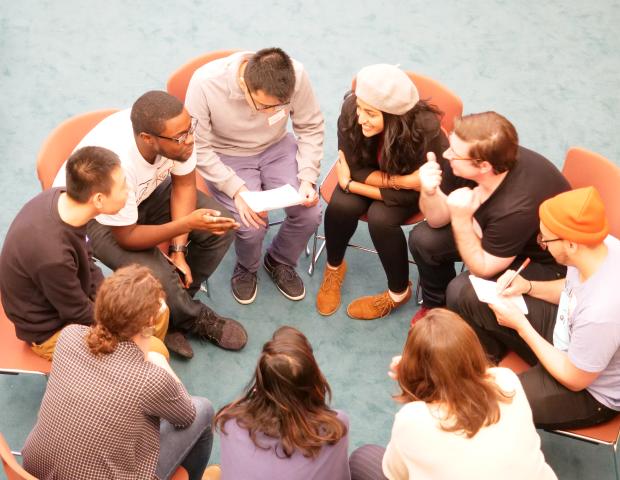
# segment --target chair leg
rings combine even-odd
[[[313,253],[311,260],[311,263],[308,271],[309,275],[313,275],[316,265],[317,262],[320,256],[325,248],[326,244],[325,240],[323,240],[323,241],[319,248],[316,247],[319,236],[317,235],[314,240]]]
[[[618,466],[618,461],[617,457],[618,455],[617,448],[617,444],[614,444],[613,447],[612,451],[615,476],[616,480],[620,480],[620,478]]]
[[[201,285],[199,290],[205,293],[206,293],[208,298],[211,299],[210,289],[209,286],[209,282],[208,277]]]

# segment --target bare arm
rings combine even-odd
[[[499,324],[516,330],[520,337],[527,343],[543,366],[555,379],[571,391],[580,391],[587,387],[599,376],[600,372],[587,372],[576,367],[571,361],[566,353],[556,348],[538,333],[513,302],[503,302],[489,306],[495,313]]]
[[[503,295],[508,296],[522,294],[526,294],[534,298],[537,298],[553,304],[559,304],[561,293],[564,288],[566,280],[561,279],[546,281],[530,281],[519,275],[513,280],[509,287],[504,290],[504,287],[515,272],[512,270],[507,270],[503,275],[498,278],[497,283],[498,290],[503,292]]]
[[[442,173],[439,165],[433,152],[427,153],[427,162],[419,168],[420,190],[420,200],[419,202],[420,210],[425,217],[430,227],[437,228],[447,225],[450,221],[450,213],[447,203],[447,196],[441,191],[440,186],[442,178]]]

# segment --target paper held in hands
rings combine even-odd
[[[248,191],[240,192],[241,197],[254,212],[260,212],[278,209],[290,206],[302,204],[303,198],[289,183],[285,185],[271,190],[257,191]]]
[[[528,309],[522,294],[511,296],[503,296],[498,294],[497,289],[496,282],[483,279],[471,274],[470,274],[469,278],[473,286],[478,298],[482,302],[492,304],[504,301],[512,301],[524,314],[528,314]]]

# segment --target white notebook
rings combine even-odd
[[[301,204],[304,198],[289,184],[274,189],[259,191],[246,191],[239,193],[243,199],[254,212],[260,212],[273,210],[295,205]]]
[[[522,294],[511,296],[502,296],[497,293],[497,289],[496,282],[483,279],[471,274],[470,274],[469,278],[473,286],[478,298],[482,302],[492,304],[504,301],[512,301],[524,314],[528,314],[528,309]]]

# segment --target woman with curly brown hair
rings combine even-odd
[[[331,390],[314,357],[312,348],[307,339],[300,331],[292,327],[284,326],[275,331],[272,339],[264,345],[254,375],[243,396],[220,410],[216,415],[215,424],[220,431],[222,480],[230,479],[259,480],[308,480],[315,479],[350,480],[347,456],[348,442],[348,417],[342,412],[328,408],[327,401],[331,396]]]
[[[410,330],[402,355],[393,359],[391,376],[397,380],[401,391],[394,399],[405,404],[396,415],[389,444],[386,449],[373,445],[363,446],[351,455],[352,479],[359,480],[390,479],[442,479],[483,480],[508,479],[549,480],[557,478],[545,461],[540,448],[540,440],[533,423],[531,410],[518,377],[511,370],[503,368],[491,368],[475,332],[460,316],[446,309],[433,309]]]
[[[211,422],[213,410],[208,399],[190,396],[161,353],[152,350],[153,344],[162,342],[152,337],[153,325],[163,304],[164,293],[160,283],[146,267],[132,265],[119,269],[102,283],[96,297],[94,326],[70,325],[64,328],[57,343],[49,379],[37,421],[24,446],[24,468],[38,478],[103,480],[112,478],[137,479],[168,479],[180,464],[188,471],[191,480],[199,480],[209,459],[212,443]]]

